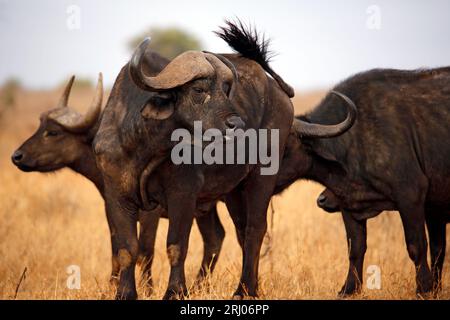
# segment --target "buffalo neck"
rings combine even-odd
[[[89,145],[85,145],[82,147],[86,150],[80,154],[84,155],[74,161],[69,167],[76,172],[82,175],[94,183],[97,188],[103,197],[104,186],[103,179],[100,171],[97,166],[94,153],[92,149],[90,143]]]
[[[321,184],[330,189],[333,193],[339,197],[343,197],[347,194],[349,186],[345,171],[339,165],[334,163],[330,161],[320,159],[320,160],[314,160],[305,177],[306,178],[315,181]]]

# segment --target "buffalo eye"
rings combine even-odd
[[[197,87],[193,87],[193,91],[198,94],[204,93],[205,92],[203,88]]]
[[[46,130],[44,133],[44,137],[54,137],[58,135],[59,133],[57,131],[53,130]]]

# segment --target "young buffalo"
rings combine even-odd
[[[101,116],[101,108],[103,92],[102,77],[100,72],[96,93],[91,106],[85,115],[81,115],[76,111],[68,107],[68,100],[75,76],[72,76],[66,87],[57,107],[41,114],[40,119],[40,125],[36,132],[17,149],[12,156],[12,162],[21,170],[27,172],[35,171],[42,172],[51,172],[67,167],[82,175],[94,183],[100,193],[104,198],[104,188],[103,177],[97,167],[92,147],[92,141],[97,131]],[[224,235],[224,231],[214,205],[210,214],[199,216],[196,220],[204,242],[204,255],[201,267],[197,277],[196,284],[200,283],[208,273],[214,269],[221,248]],[[159,217],[168,215],[158,207],[151,211],[139,211],[138,219],[141,226],[139,238],[139,253],[144,283],[147,291],[151,292],[152,285],[151,268],[154,252],[154,246]],[[116,284],[119,276],[119,269],[117,241],[115,234],[114,227],[108,218],[108,223],[111,233],[112,255],[112,265],[111,282]]]

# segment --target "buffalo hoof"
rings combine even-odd
[[[422,299],[429,299],[433,294],[434,290],[434,284],[432,279],[430,278],[432,277],[426,277],[425,279],[419,282],[418,283],[416,293],[417,296]]]
[[[206,277],[207,277],[204,272],[200,271],[199,271],[194,282],[192,286],[192,288],[196,290],[200,288],[204,285]]]
[[[234,296],[233,294],[232,300],[255,300],[259,298],[256,296],[241,295],[235,294]]]
[[[232,300],[254,300],[258,298],[258,295],[256,294],[250,294],[245,292],[245,293],[238,289],[233,295],[232,298]]]
[[[118,300],[137,300],[137,298],[138,296],[136,291],[134,290],[125,290],[121,292],[117,292],[116,295],[115,299]]]
[[[353,297],[357,295],[357,293],[350,293],[342,292],[340,291],[337,296],[338,299],[351,299]]]
[[[423,286],[416,289],[416,296],[420,299],[429,300],[427,299],[432,299],[435,293],[435,292],[432,285]]]
[[[181,289],[177,288],[168,288],[166,292],[163,297],[163,300],[183,300],[188,296],[188,292],[186,288]]]
[[[420,292],[416,291],[416,295],[418,299],[422,300],[426,300],[435,299],[436,297],[436,293],[432,291],[426,292]]]
[[[339,292],[338,294],[338,298],[343,299],[350,298],[360,293],[361,291],[361,287],[356,285],[353,283],[348,284],[346,283]]]

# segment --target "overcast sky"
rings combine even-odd
[[[223,23],[223,19],[237,17],[252,23],[272,39],[272,49],[278,53],[272,64],[273,68],[291,84],[300,89],[309,89],[327,87],[357,72],[376,67],[414,68],[450,65],[450,1],[442,0],[420,1],[375,1],[358,0],[336,1],[261,0],[257,1],[231,0],[221,1],[129,0],[125,1],[97,0],[39,0],[0,0],[0,84],[10,77],[17,78],[27,86],[33,88],[50,88],[66,80],[71,73],[95,80],[98,72],[103,71],[107,85],[112,84],[120,69],[127,61],[131,54],[127,47],[129,39],[152,26],[178,26],[196,34],[204,44],[204,49],[216,52],[229,52],[228,47],[211,32]]]

